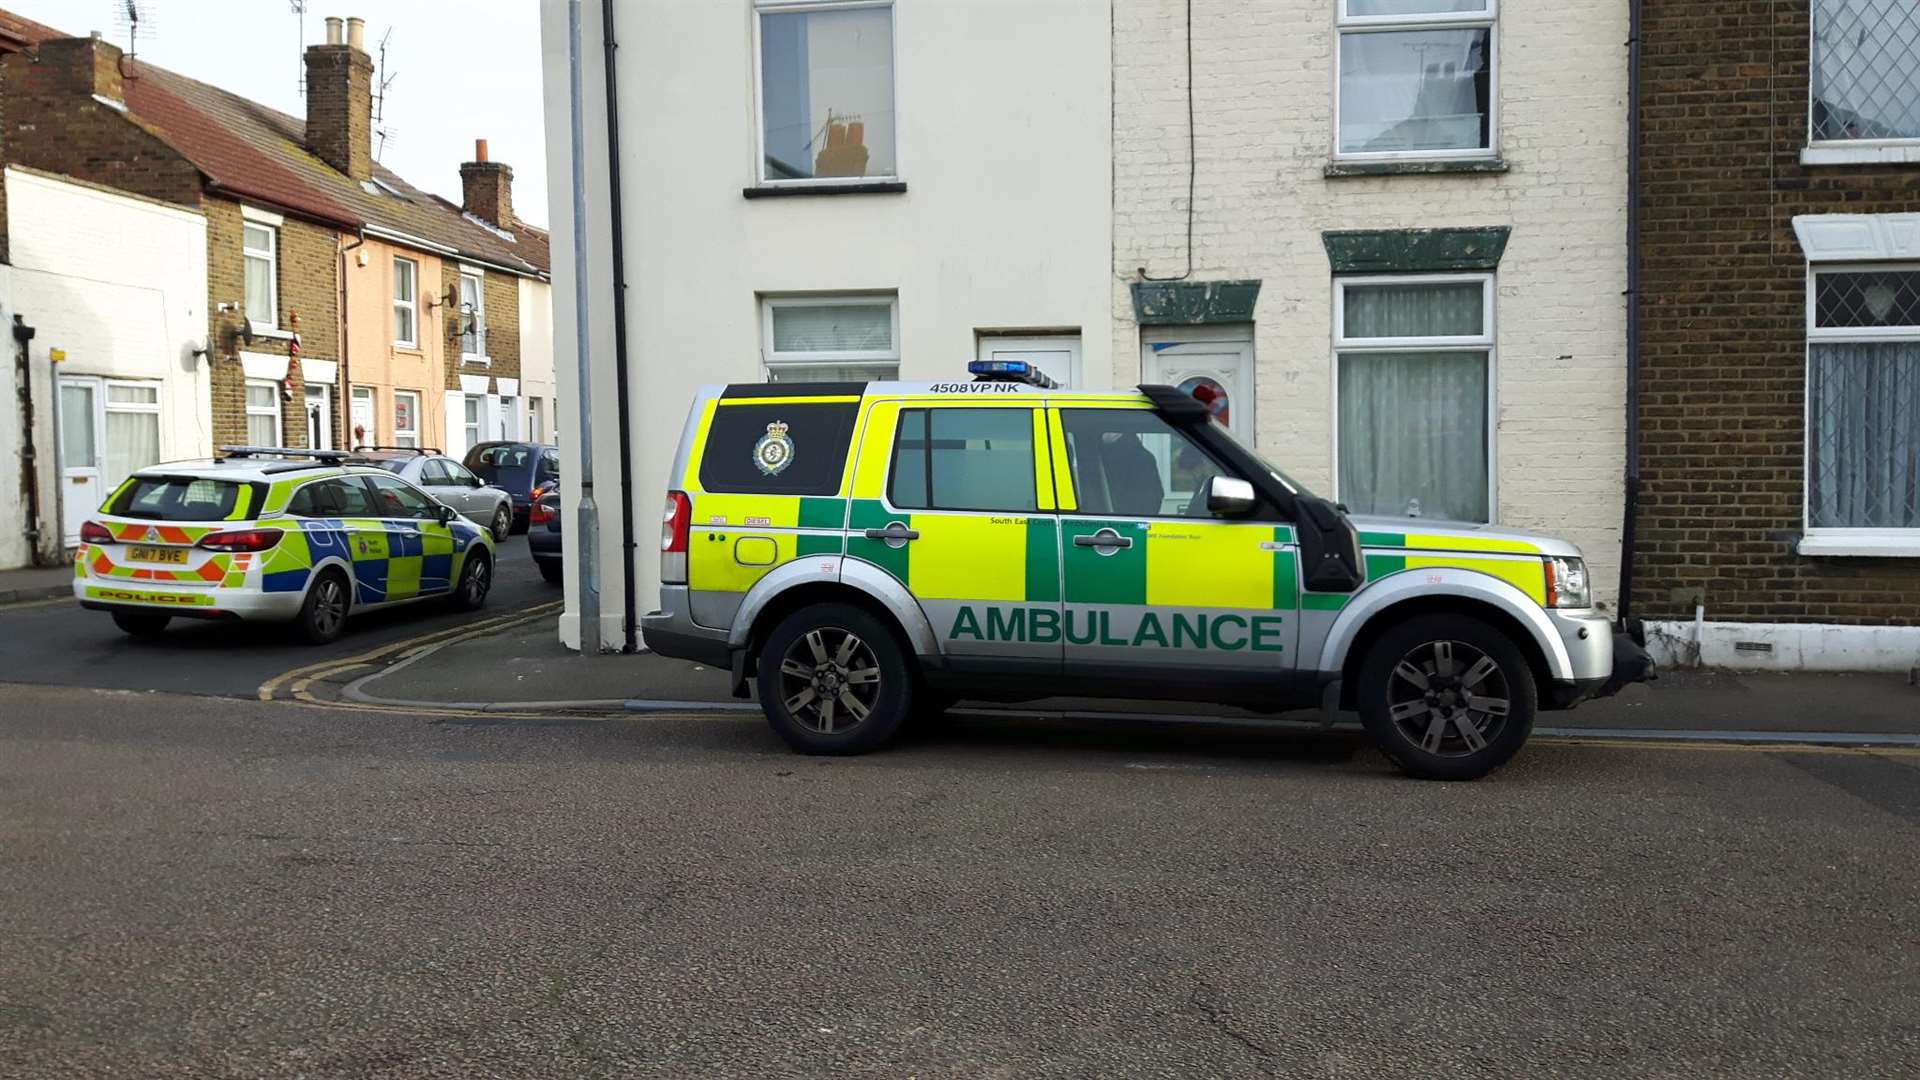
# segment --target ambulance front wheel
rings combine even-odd
[[[888,625],[872,613],[852,605],[826,602],[799,609],[782,620],[763,643],[757,666],[759,697],[771,727],[793,748],[806,754],[847,755],[873,751],[892,740],[915,703],[911,661]]]
[[[1516,643],[1497,627],[1466,615],[1430,614],[1412,618],[1382,633],[1365,655],[1360,670],[1357,703],[1365,728],[1383,752],[1409,774],[1423,779],[1468,780],[1482,776],[1510,760],[1529,737],[1536,711],[1536,685],[1530,665]]]
[[[171,622],[171,616],[161,613],[116,610],[112,612],[112,618],[116,626],[125,633],[133,637],[148,638],[159,636]]]

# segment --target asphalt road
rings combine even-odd
[[[160,640],[137,640],[120,633],[105,613],[86,611],[71,599],[0,607],[0,681],[123,689],[148,689],[208,695],[252,697],[263,682],[292,668],[351,655],[391,642],[561,598],[559,587],[545,583],[527,552],[525,535],[513,535],[498,546],[495,583],[485,607],[478,613],[462,613],[430,601],[352,618],[345,636],[329,646],[313,646],[296,640],[284,628],[272,625],[199,622],[177,618]]]
[[[292,705],[0,684],[0,1074],[8,1077],[953,1076],[1700,1076],[1920,1075],[1920,758],[1895,752],[1743,752],[1537,745],[1487,781],[1459,786],[1406,781],[1358,744],[1206,730],[963,723],[953,732],[860,759],[799,759],[754,719],[446,720]]]

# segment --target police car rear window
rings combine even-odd
[[[226,520],[233,512],[248,484],[244,482],[197,477],[137,477],[114,497],[106,512],[114,516],[138,519],[169,521],[205,521]],[[247,505],[258,505],[250,500]]]
[[[715,410],[701,458],[700,481],[706,491],[720,493],[803,495],[831,495],[839,491],[859,403],[721,404]]]

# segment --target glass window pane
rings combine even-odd
[[[1347,14],[1351,16],[1385,16],[1486,11],[1487,0],[1347,0]]]
[[[1339,146],[1342,153],[1359,153],[1486,149],[1490,147],[1490,28],[1477,28],[1345,33],[1341,34]]]
[[[245,260],[246,317],[257,325],[277,326],[277,315],[274,309],[273,284],[273,265],[269,260],[249,255]]]
[[[772,310],[773,352],[887,352],[893,349],[891,305],[887,303],[816,306],[775,305]]]
[[[142,479],[136,481],[113,500],[109,513],[157,520],[204,521],[225,519],[233,510],[243,486],[238,482],[200,479],[187,481],[161,478]]]
[[[107,384],[107,399],[109,404],[143,404],[148,405],[157,404],[159,399],[159,387],[151,385]]]
[[[1185,435],[1154,414],[1146,411],[1070,409],[1061,414],[1076,494],[1081,513],[1152,517],[1210,518],[1203,493],[1213,475],[1228,474]]]
[[[909,410],[902,415],[889,499],[900,508],[1026,512],[1036,510],[1031,410],[1022,408]]]
[[[775,383],[812,382],[857,382],[894,380],[898,378],[897,366],[857,365],[824,365],[783,363],[769,366],[768,381]]]
[[[248,437],[248,445],[266,447],[276,447],[280,444],[279,417],[272,415],[250,414],[247,419]]]
[[[103,477],[106,487],[112,487],[137,470],[158,462],[160,458],[159,443],[160,418],[157,412],[122,412],[109,410],[105,415]]]
[[[95,404],[92,387],[87,385],[62,385],[60,389],[61,463],[64,468],[91,468],[98,464],[95,457]]]
[[[410,303],[414,300],[415,284],[415,266],[410,260],[396,259],[394,264],[395,272],[395,300],[401,302]]]
[[[1812,527],[1920,528],[1920,341],[1874,343],[1812,343],[1809,379],[1808,520]]]
[[[1338,391],[1339,499],[1357,513],[1483,522],[1488,520],[1487,358],[1484,352],[1345,354],[1339,356]]]
[[[771,180],[819,177],[891,176],[895,174],[892,12],[889,6],[848,10],[768,13],[761,16],[761,90],[765,149],[764,178]]]
[[[1920,326],[1920,270],[1892,271],[1822,271],[1815,274],[1815,325],[1822,328],[1875,328]]]
[[[377,515],[378,510],[371,493],[363,482],[357,479],[344,479],[331,482],[330,496],[335,501],[336,513],[344,517],[371,517]]]
[[[270,253],[274,251],[274,234],[272,229],[264,226],[248,224],[243,227],[243,245],[246,250]]]
[[[414,309],[410,306],[397,306],[395,310],[393,331],[395,342],[411,342],[415,340],[414,331]]]
[[[246,403],[249,408],[271,408],[277,411],[278,399],[277,389],[272,383],[250,382],[246,385]]]
[[[1920,7],[1907,0],[1813,0],[1811,137],[1816,140],[1894,139],[1920,138]]]
[[[1485,285],[1478,281],[1387,285],[1347,284],[1344,289],[1343,306],[1344,336],[1349,339],[1369,338],[1457,336],[1479,336],[1485,334]]]
[[[373,485],[376,493],[376,502],[372,516],[388,518],[419,519],[431,519],[437,516],[433,508],[435,504],[422,493],[397,478],[381,475],[374,475],[363,478]]]

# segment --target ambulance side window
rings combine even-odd
[[[1213,475],[1234,475],[1183,433],[1152,412],[1141,410],[1065,409],[1061,417],[1079,509],[1082,514],[1210,519],[1204,493]]]
[[[889,502],[901,509],[963,510],[1031,514],[1036,508],[1032,410],[1024,408],[937,408],[902,410],[897,430],[894,460],[889,485]]]
[[[749,398],[725,399],[715,408],[700,459],[699,476],[704,491],[735,494],[834,495],[840,490],[858,411],[857,401],[794,402],[763,404]]]

